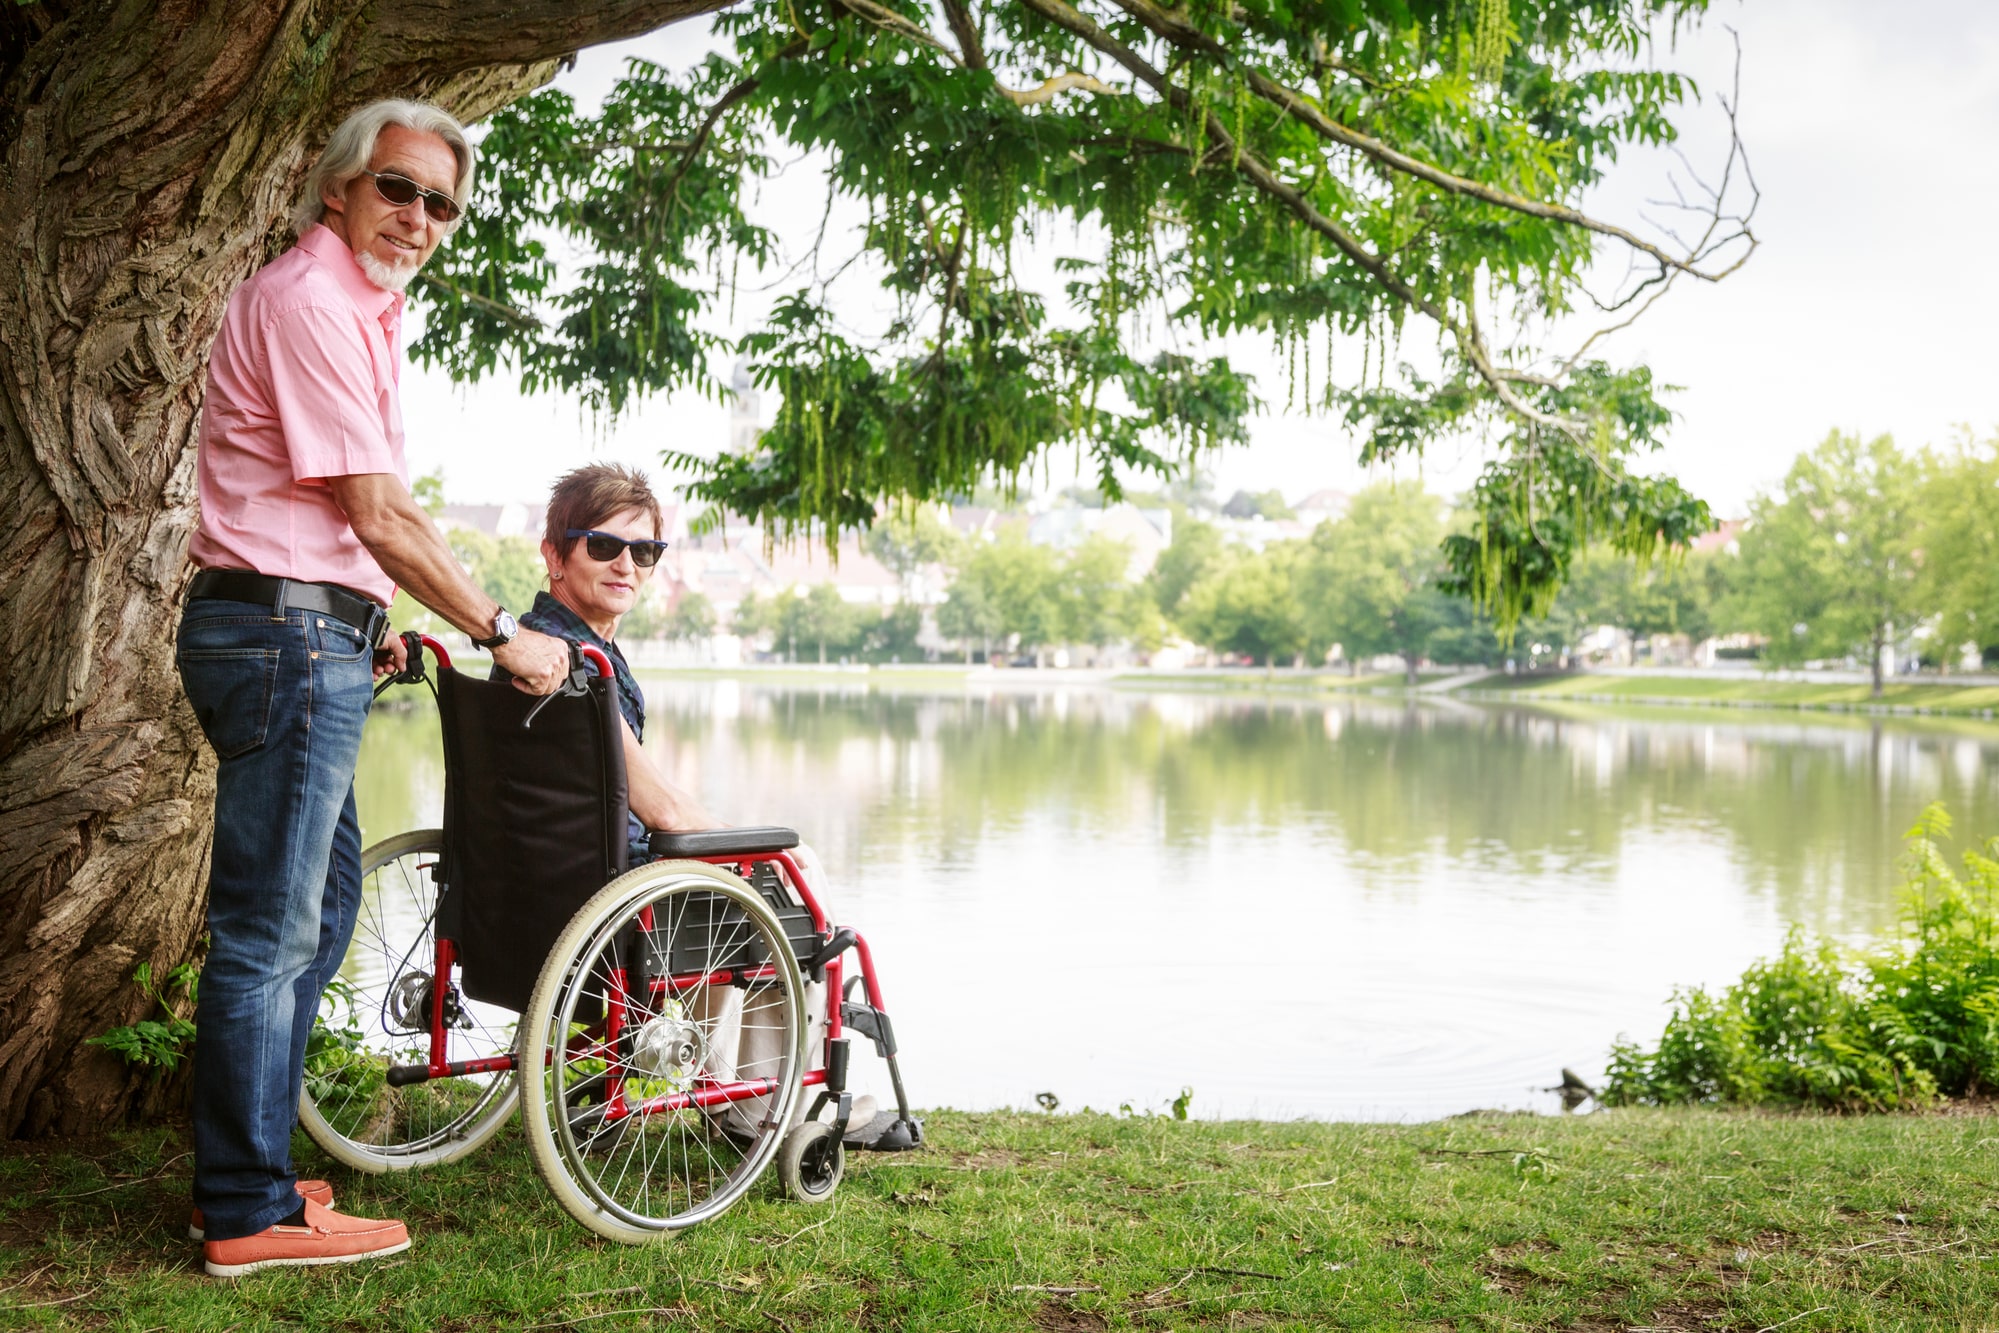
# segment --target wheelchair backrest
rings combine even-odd
[[[504,682],[480,680],[448,668],[437,673],[446,780],[438,933],[458,941],[464,989],[472,999],[523,1011],[549,949],[575,912],[594,892],[627,869],[627,781],[614,682],[593,676],[584,695],[552,697],[524,728],[523,724],[539,700]]]

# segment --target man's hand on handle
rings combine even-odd
[[[408,650],[407,645],[399,634],[390,634],[374,652],[373,663],[373,675],[375,680],[379,681],[389,676],[400,674],[407,665]]]
[[[531,695],[546,695],[554,692],[568,676],[570,664],[568,644],[563,640],[528,629],[521,629],[511,641],[492,650],[493,661],[513,675],[515,687]]]

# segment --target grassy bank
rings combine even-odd
[[[1948,685],[1935,681],[1889,683],[1880,699],[1873,698],[1869,684],[1785,681],[1732,674],[1714,677],[1646,676],[1611,676],[1587,673],[1510,683],[1504,689],[1474,686],[1464,696],[1532,701],[1562,701],[1817,709],[1840,711],[1992,717],[1999,708],[1999,685]]]
[[[185,1227],[188,1161],[184,1137],[166,1131],[86,1143],[9,1146],[0,1160],[0,1326],[131,1329],[727,1329],[731,1330],[1300,1328],[1820,1330],[1999,1329],[1999,1116],[1832,1118],[1628,1109],[1568,1120],[1493,1115],[1412,1126],[1193,1122],[1015,1114],[936,1114],[924,1153],[857,1159],[829,1211],[786,1204],[769,1180],[732,1213],[662,1246],[636,1250],[592,1241],[546,1198],[513,1131],[469,1162],[406,1178],[355,1178],[302,1151],[301,1168],[331,1175],[349,1210],[407,1218],[417,1243],[405,1256],[353,1268],[277,1271],[225,1285],[198,1276]]]

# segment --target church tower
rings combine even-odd
[[[730,452],[737,455],[748,455],[754,452],[760,433],[760,397],[754,385],[747,356],[738,357],[733,369],[731,381],[732,399],[729,446]]]

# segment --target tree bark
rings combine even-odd
[[[719,7],[723,0],[267,0],[7,0],[0,12],[0,510],[0,653],[9,678],[0,698],[0,1134],[72,1133],[158,1109],[172,1092],[82,1041],[144,1015],[148,1003],[129,982],[141,960],[161,971],[197,955],[212,821],[213,762],[178,687],[171,642],[186,581],[184,549],[195,518],[194,446],[207,352],[231,290],[291,240],[283,216],[312,153],[343,114],[380,95],[427,97],[475,120],[545,81],[572,52]]]

